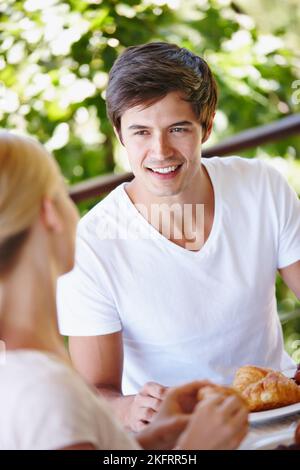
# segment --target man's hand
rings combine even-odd
[[[136,431],[140,431],[146,427],[153,420],[159,409],[161,405],[166,392],[168,388],[154,382],[147,382],[143,387],[138,394],[134,396],[130,406],[128,412],[126,419],[126,424],[131,430]]]

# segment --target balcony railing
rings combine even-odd
[[[273,123],[266,125],[257,127],[247,130],[225,140],[221,143],[208,148],[202,151],[202,156],[209,158],[216,155],[221,156],[229,155],[247,149],[252,148],[256,146],[283,139],[300,133],[300,113],[291,115]],[[86,199],[94,197],[100,197],[109,192],[122,183],[130,181],[133,177],[132,173],[125,173],[121,174],[112,174],[100,176],[71,186],[69,191],[72,198],[76,203]]]

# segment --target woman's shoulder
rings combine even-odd
[[[71,367],[54,355],[37,351],[19,350],[17,351],[7,351],[5,360],[0,367],[0,413],[1,417],[0,432],[0,447],[8,449],[55,449],[70,445],[75,442],[89,442],[97,447],[97,430],[93,417],[101,411],[97,405],[97,400],[90,389]]]
[[[18,350],[16,351],[7,351],[0,367],[0,408],[6,405],[9,409],[9,403],[13,406],[18,403],[22,404],[33,405],[35,402],[47,406],[53,405],[57,408],[64,407],[75,407],[77,401],[81,401],[88,397],[88,402],[92,407],[94,395],[89,387],[69,365],[54,354],[31,350]]]
[[[11,350],[7,351],[3,354],[0,367],[1,368],[0,381],[5,377],[5,381],[13,380],[17,374],[20,382],[29,382],[40,378],[47,379],[48,377],[52,378],[55,376],[63,375],[64,372],[69,369],[66,363],[65,363],[57,356],[53,353],[44,352],[32,349],[20,349],[16,350]]]

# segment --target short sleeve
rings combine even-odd
[[[29,389],[23,391],[22,405],[14,421],[15,448],[21,450],[50,450],[59,449],[81,443],[88,443],[92,444],[97,448],[98,443],[97,432],[93,425],[92,414],[90,408],[90,403],[80,395],[76,389],[60,380],[59,382],[52,377],[52,380],[45,379]]]
[[[22,407],[19,407],[18,413],[13,420],[14,430],[14,443],[13,448],[21,450],[51,450],[60,449],[78,444],[87,443],[91,444],[97,449],[139,449],[138,444],[117,425],[111,411],[105,408],[105,403],[93,393],[79,377],[74,379],[73,372],[65,368],[58,373],[50,373],[33,386],[32,381],[29,389],[23,389]]]
[[[278,258],[277,265],[278,269],[283,268],[300,260],[300,201],[297,194],[289,185],[282,175],[277,172],[276,190],[276,194],[279,224],[278,245]]]
[[[76,259],[74,269],[69,273],[59,278],[57,286],[57,303],[59,327],[62,334],[70,336],[93,336],[109,334],[122,330],[121,321],[112,297],[107,287],[106,274],[100,259],[98,255],[88,242],[78,235],[76,245]]]

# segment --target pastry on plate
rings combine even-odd
[[[236,373],[233,385],[234,389],[238,391],[244,398],[247,402],[249,410],[253,412],[273,409],[289,405],[300,402],[300,386],[297,385],[293,379],[288,378],[280,372],[254,366],[242,366]]]

